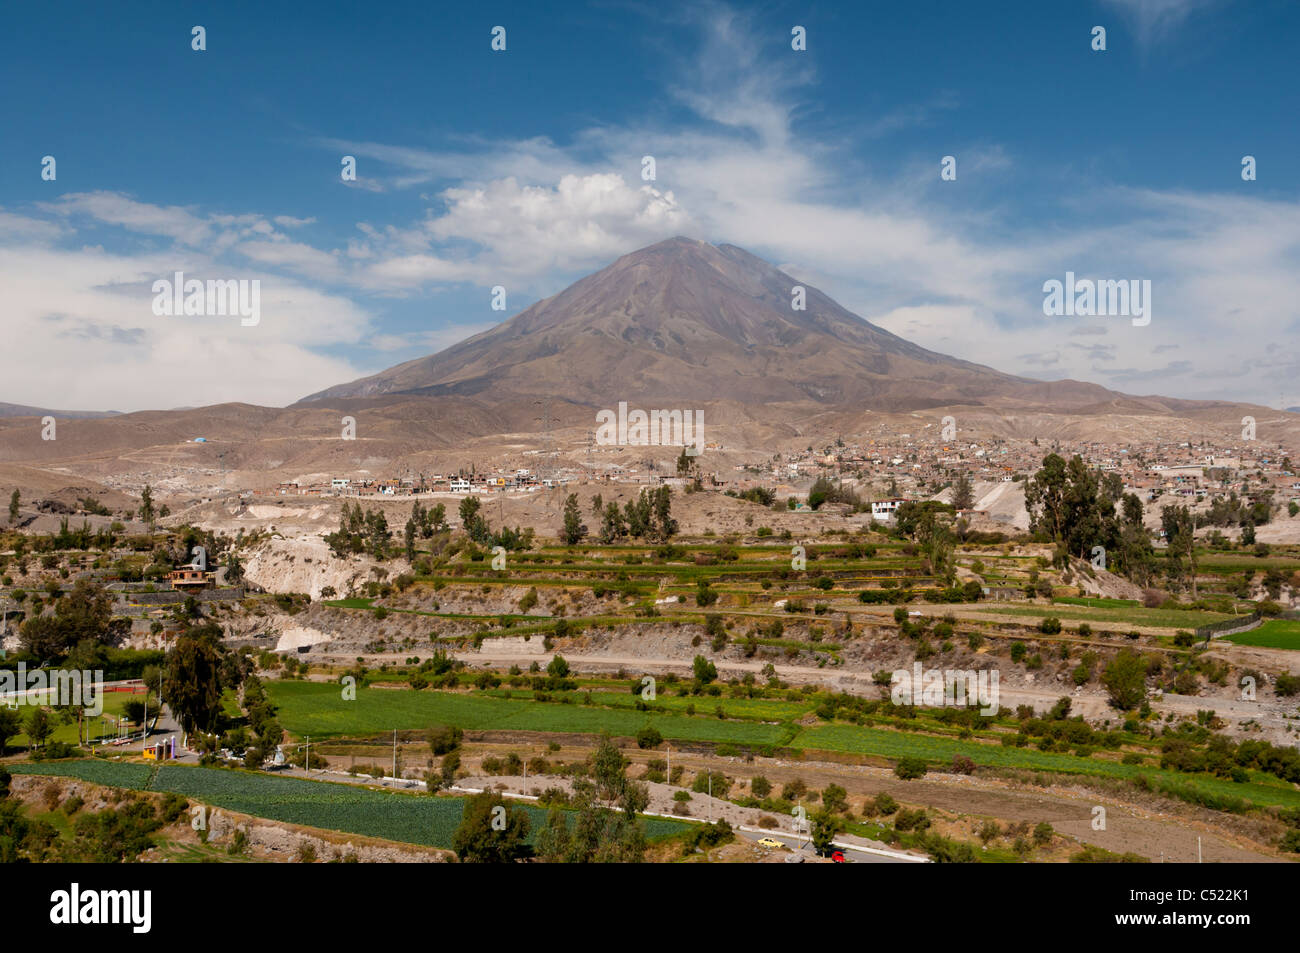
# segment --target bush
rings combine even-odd
[[[879,814],[883,816],[888,816],[896,812],[899,808],[899,803],[888,794],[883,792],[877,795],[871,805],[871,812],[875,814]]]
[[[974,773],[976,765],[971,758],[960,754],[954,754],[952,762],[952,771],[959,774],[970,775]]]
[[[806,794],[808,789],[806,783],[800,778],[796,778],[782,786],[781,799],[788,801],[797,801],[803,798]]]
[[[894,770],[897,777],[903,780],[919,779],[927,773],[927,765],[923,759],[911,757],[903,757],[897,763]]]
[[[639,748],[644,749],[653,749],[658,747],[663,741],[661,733],[657,729],[650,725],[646,725],[636,734],[636,741]]]
[[[463,738],[463,730],[456,726],[439,724],[431,727],[428,731],[426,737],[431,749],[431,753],[436,756],[446,755],[459,747]]]
[[[1039,628],[1042,633],[1051,635],[1060,633],[1062,627],[1059,618],[1053,617],[1046,617],[1039,623]]]
[[[899,831],[923,831],[931,826],[931,821],[924,809],[919,808],[914,810],[902,810],[898,812],[894,822],[894,828]]]

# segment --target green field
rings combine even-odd
[[[805,729],[797,735],[791,747],[860,753],[866,752],[891,758],[909,756],[922,758],[932,763],[949,764],[955,754],[965,755],[978,764],[1055,772],[1115,777],[1132,780],[1140,774],[1221,796],[1245,799],[1257,804],[1300,807],[1300,789],[1270,776],[1255,771],[1250,782],[1240,783],[1203,774],[1191,774],[1140,765],[1128,765],[1096,755],[1084,758],[1073,755],[991,744],[973,743],[929,735],[836,724]]]
[[[126,702],[131,698],[142,699],[144,694],[134,694],[123,692],[104,692],[103,697],[103,716],[119,717],[123,714]],[[78,728],[76,723],[64,724],[59,723],[58,716],[51,713],[56,726],[46,742],[58,742],[76,745],[78,741]],[[92,741],[99,738],[101,734],[111,738],[114,730],[113,725],[98,717],[88,717],[83,720],[82,733],[84,737],[88,733]],[[26,747],[29,743],[25,733],[20,733],[9,738],[7,742],[8,747]],[[21,718],[25,719],[31,708],[19,705],[18,711]],[[154,720],[155,713],[150,712],[150,722]]]
[[[332,683],[268,682],[267,693],[277,708],[281,724],[297,737],[323,738],[382,732],[397,729],[422,729],[437,723],[452,724],[468,730],[576,732],[595,734],[606,731],[614,735],[631,736],[650,723],[667,739],[695,741],[719,741],[755,745],[777,745],[790,735],[782,726],[662,713],[629,711],[533,701],[530,692],[520,692],[518,698],[493,697],[489,695],[391,689],[359,688],[355,702],[343,700],[340,688]],[[722,699],[697,699],[698,709],[710,712]]]
[[[983,613],[1041,619],[1050,616],[1055,617],[1064,622],[1087,622],[1091,624],[1105,623],[1162,628],[1193,630],[1200,626],[1232,618],[1230,615],[1191,609],[1185,610],[1146,609],[1137,607],[1119,608],[1052,607],[1048,608],[1011,606],[1001,607],[981,604],[977,611]]]
[[[1290,620],[1275,619],[1265,622],[1256,629],[1224,637],[1224,641],[1228,641],[1235,644],[1261,647],[1300,650],[1300,620]]]
[[[521,730],[592,733],[603,730],[629,737],[646,724],[654,725],[666,739],[776,746],[801,751],[832,751],[895,759],[909,755],[947,766],[958,753],[981,765],[1132,779],[1142,775],[1221,796],[1245,799],[1257,804],[1300,807],[1300,789],[1258,772],[1245,783],[1139,765],[1123,765],[1114,752],[1086,757],[956,738],[939,734],[836,723],[801,729],[792,722],[805,712],[802,702],[673,696],[664,703],[694,703],[703,714],[694,716],[613,710],[490,695],[360,688],[356,702],[343,702],[336,686],[318,683],[271,682],[267,691],[280,709],[281,723],[292,732],[319,738],[369,734],[395,729],[421,729],[439,721],[469,730]],[[775,717],[781,724],[723,720],[707,715],[715,705],[754,704],[753,713]]]
[[[47,776],[74,777],[104,786],[137,789],[144,789],[154,772],[155,767],[143,763],[119,762],[92,759],[87,760],[48,762],[26,762],[8,763],[4,766],[13,774],[33,774]]]
[[[1061,604],[1099,608],[1129,608],[1141,606],[1140,601],[1114,598],[1094,597],[1056,597],[1052,599],[1053,604]]]
[[[167,765],[157,766],[89,761],[52,763],[21,763],[8,766],[12,773],[77,777],[96,783],[159,792],[174,792],[198,801],[240,813],[300,825],[434,847],[450,848],[453,834],[462,817],[465,799],[379,791],[355,785],[317,781],[236,770]],[[686,822],[646,817],[641,821],[650,840],[672,835],[686,828]],[[529,816],[534,836],[546,819],[546,809],[520,803]]]

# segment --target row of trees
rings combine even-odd
[[[460,501],[459,514],[463,528],[470,539],[482,546],[500,546],[509,551],[527,549],[531,547],[534,534],[532,528],[521,529],[517,526],[513,528],[504,525],[499,531],[494,531],[482,513],[482,500],[473,496],[468,496]]]
[[[339,531],[326,535],[325,539],[334,555],[342,557],[355,554],[366,553],[381,561],[387,559],[390,553],[391,533],[382,510],[377,507],[363,512],[360,503],[350,504],[345,501],[342,508]]]
[[[83,642],[88,647],[103,645],[116,646],[123,640],[130,628],[129,619],[112,617],[113,596],[97,581],[84,578],[77,580],[69,591],[56,600],[53,613],[37,615],[25,620],[19,630],[20,647],[42,665],[62,663]]]
[[[1152,576],[1154,565],[1154,552],[1149,535],[1143,524],[1143,506],[1136,494],[1123,492],[1123,480],[1118,473],[1106,473],[1088,468],[1080,456],[1076,454],[1068,463],[1055,452],[1044,458],[1042,468],[1026,482],[1025,495],[1033,532],[1057,543],[1070,555],[1085,559],[1093,557],[1095,547],[1102,547],[1106,555],[1106,569],[1124,574],[1140,585],[1146,585]]]
[[[636,499],[625,503],[621,509],[615,501],[606,502],[601,510],[602,498],[598,495],[593,501],[593,509],[601,514],[600,542],[608,544],[625,537],[644,538],[662,542],[670,539],[678,530],[678,524],[671,514],[671,489],[665,485],[652,490],[643,487]]]
[[[637,817],[650,803],[647,785],[627,778],[628,761],[608,737],[604,735],[591,756],[589,778],[575,778],[567,811],[555,805],[537,835],[535,851],[527,842],[531,827],[527,812],[508,804],[501,795],[490,790],[468,800],[461,823],[453,836],[453,847],[462,861],[505,863],[535,855],[551,863],[622,863],[643,861],[647,838]]]

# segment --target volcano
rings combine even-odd
[[[612,407],[620,400],[670,406],[730,400],[742,404],[810,404],[825,408],[899,412],[943,406],[1013,403],[1053,410],[1111,401],[1118,395],[1098,385],[1069,381],[1049,383],[1021,378],[922,348],[858,317],[815,288],[739,247],[678,237],[635,251],[489,330],[439,352],[309,396],[300,403],[393,395],[453,396],[491,402],[546,397],[594,407]]]

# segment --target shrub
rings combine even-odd
[[[646,725],[636,734],[636,741],[639,748],[644,749],[653,749],[658,747],[662,742],[662,735],[657,729],[650,725]]]
[[[923,759],[912,757],[902,757],[897,763],[894,770],[897,777],[904,780],[919,779],[927,773],[927,765]]]
[[[888,816],[896,812],[899,808],[898,802],[888,794],[883,792],[877,795],[871,805],[872,813]]]
[[[974,773],[976,765],[971,758],[960,754],[954,754],[952,762],[952,771],[959,774],[970,775]]]
[[[463,738],[463,731],[460,727],[442,724],[431,726],[426,735],[426,739],[433,755],[438,756],[446,755],[459,747]]]

